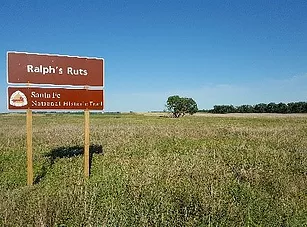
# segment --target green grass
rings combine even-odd
[[[260,116],[233,117],[209,117],[197,116],[175,119],[133,114],[129,115],[91,115],[91,145],[102,145],[103,153],[93,153],[90,179],[86,181],[83,177],[83,157],[80,153],[83,146],[83,128],[84,120],[82,115],[55,114],[33,115],[33,133],[34,165],[36,184],[31,187],[26,186],[26,148],[25,115],[0,115],[0,226],[307,226],[307,116],[264,117]]]

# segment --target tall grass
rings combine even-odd
[[[102,146],[102,153],[93,154],[90,179],[86,181],[83,177],[83,156],[73,150],[76,146],[82,149],[83,143],[83,116],[58,114],[56,115],[33,115],[33,137],[35,177],[41,177],[33,187],[26,187],[25,116],[2,115],[0,121],[0,225],[5,226],[196,226],[307,226],[307,117],[243,117],[187,117],[179,119],[160,118],[155,116],[129,115],[91,115],[91,144]],[[70,150],[74,155],[54,157],[51,161],[50,152],[60,148]]]

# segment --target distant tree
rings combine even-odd
[[[283,103],[278,103],[277,106],[277,113],[288,113],[288,108],[287,104]]]
[[[278,105],[276,103],[272,102],[268,104],[267,107],[266,112],[269,113],[277,113],[278,107]]]
[[[236,112],[236,108],[232,105],[215,105],[212,111],[214,113],[224,114],[229,113],[234,113]]]
[[[302,107],[302,113],[307,113],[307,102],[300,102]]]
[[[166,107],[168,111],[172,112],[174,117],[178,117],[180,116],[180,112],[181,98],[177,95],[172,96],[168,97],[167,104],[166,102]]]
[[[253,113],[254,111],[254,110],[253,106],[249,105],[242,105],[238,107],[237,108],[237,112],[242,113]]]
[[[186,114],[190,114],[191,115],[197,112],[198,110],[197,103],[191,98],[180,97],[177,95],[172,96],[168,97],[166,104],[166,106],[167,110],[171,112],[175,118],[177,118]]]
[[[299,105],[297,105],[297,103],[292,102],[287,104],[289,112],[292,113],[298,113],[300,110]]]
[[[307,102],[291,102],[293,103],[288,103],[288,111],[291,113],[307,113]]]
[[[258,103],[260,104],[256,104],[254,107],[255,114],[256,113],[265,113],[267,108],[267,104],[263,103]]]

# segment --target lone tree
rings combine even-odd
[[[173,117],[177,118],[181,116],[183,116],[188,113],[189,114],[191,115],[197,112],[198,110],[197,103],[191,98],[180,97],[177,95],[172,96],[168,97],[166,105],[167,110],[171,112],[173,115]]]

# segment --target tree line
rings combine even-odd
[[[285,113],[283,114],[290,113],[307,113],[307,102],[292,102],[285,104],[287,103],[278,103],[270,102],[272,103],[264,104],[266,103],[261,103],[254,105],[242,105],[238,106],[228,105],[214,105],[213,109],[207,110],[199,110],[199,112],[218,113],[222,114],[231,113]]]

